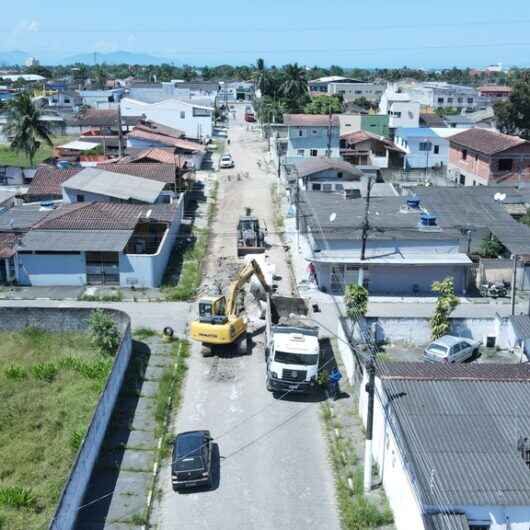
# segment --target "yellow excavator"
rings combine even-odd
[[[207,297],[200,299],[198,303],[199,319],[191,322],[191,335],[192,339],[200,342],[207,348],[213,349],[217,346],[231,345],[246,337],[247,325],[246,319],[240,315],[238,299],[242,288],[255,274],[265,292],[270,292],[271,288],[267,283],[260,267],[256,260],[252,260],[242,268],[230,286],[227,298],[223,295],[215,297]]]

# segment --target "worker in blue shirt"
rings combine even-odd
[[[342,378],[342,375],[338,367],[334,367],[330,373],[328,379],[329,383],[329,387],[328,394],[333,400],[337,400],[338,396],[340,395],[340,391],[339,382]]]

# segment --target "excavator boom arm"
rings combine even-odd
[[[229,319],[237,317],[236,310],[237,298],[242,288],[251,278],[255,274],[264,288],[265,292],[270,292],[270,287],[266,281],[262,271],[257,261],[252,260],[241,269],[236,278],[231,284],[229,290],[227,298],[226,313]]]

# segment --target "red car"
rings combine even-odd
[[[246,112],[245,115],[245,120],[246,122],[250,122],[252,123],[256,121],[256,119],[254,113],[250,112]]]

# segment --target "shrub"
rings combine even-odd
[[[92,342],[102,353],[109,354],[114,354],[119,346],[120,340],[120,336],[117,328],[112,318],[101,309],[95,309],[90,316],[89,324]]]
[[[158,333],[156,331],[150,328],[145,327],[142,327],[135,329],[133,333],[134,337],[141,340],[147,338],[151,337],[156,335]]]
[[[48,363],[42,362],[44,363],[38,363],[32,366],[31,369],[32,375],[37,379],[49,382],[52,382],[55,378],[58,372],[58,368],[55,364],[50,362]]]
[[[12,364],[10,366],[5,369],[5,374],[7,378],[14,380],[21,380],[26,378],[27,376],[27,372],[25,368]]]
[[[87,360],[72,356],[68,356],[60,361],[60,366],[77,372],[88,379],[101,380],[105,380],[110,372],[113,362],[111,358],[102,358],[91,360]]]
[[[29,489],[17,486],[5,486],[0,488],[0,505],[13,508],[30,508],[34,506],[35,502],[35,498]]]

